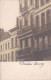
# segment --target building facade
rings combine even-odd
[[[18,37],[20,40],[20,47],[23,49],[21,53],[21,50],[19,53],[23,54],[19,56],[21,57],[19,58],[26,60],[43,60],[50,59],[51,57],[50,58],[51,54],[51,49],[50,51],[51,47],[51,1],[49,0],[26,0],[28,1],[24,0],[20,0],[20,11],[19,22],[19,26]]]
[[[1,39],[0,46],[0,61],[15,61],[24,60],[28,61],[35,60],[50,60],[51,58],[51,0],[19,0],[19,14],[20,12],[18,19],[17,17],[17,22],[16,26],[17,25],[16,29],[14,28],[9,31],[10,37],[9,37],[2,41]],[[6,50],[2,51],[2,48],[4,45],[5,43],[5,49]],[[7,59],[4,59],[5,58]]]
[[[0,45],[0,61],[2,61],[7,62],[5,61],[9,62],[12,61],[12,62],[17,60],[16,55],[17,57],[17,51],[19,46],[18,43],[19,42],[17,36],[17,27],[14,28],[11,29],[11,31],[10,29],[6,37],[5,38],[5,34],[4,37],[1,38]]]

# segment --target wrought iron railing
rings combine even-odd
[[[17,53],[18,53],[18,56],[28,55],[31,51],[31,48],[27,47],[29,48],[26,48],[22,49],[24,48],[20,49]]]
[[[24,26],[23,28],[19,29],[20,30],[16,33],[19,35],[20,35],[33,29],[31,29],[31,26],[30,26]]]
[[[23,13],[28,10],[28,6],[26,6],[22,8],[21,11]]]
[[[45,32],[51,31],[51,23],[47,23],[49,24],[42,25],[41,27],[36,27],[32,30],[34,35],[37,36],[35,35],[41,34]]]

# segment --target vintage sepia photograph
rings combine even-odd
[[[24,61],[51,61],[51,0],[0,0],[0,62],[9,62]]]
[[[0,0],[0,80],[51,80],[51,0]]]

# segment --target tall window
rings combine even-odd
[[[20,19],[20,28],[22,28],[22,19]]]
[[[7,43],[5,43],[5,48],[7,51]]]
[[[42,49],[42,38],[39,38],[39,49]]]
[[[26,47],[25,42],[25,40],[23,40],[22,43],[22,48],[25,48]]]
[[[51,34],[49,34],[48,37],[48,46],[51,47]]]
[[[22,40],[20,40],[20,48],[22,48]]]
[[[35,51],[37,48],[37,39],[35,39]]]
[[[45,23],[45,13],[42,13],[41,17],[41,21],[42,29],[44,27]]]
[[[48,38],[49,37],[45,36],[45,48],[48,48]]]
[[[37,40],[37,49],[39,49],[39,37]]]
[[[42,47],[44,50],[45,46],[45,37],[42,37]]]
[[[31,37],[31,48],[33,48],[33,37]]]
[[[22,12],[22,0],[20,0],[20,12]]]
[[[17,37],[15,37],[15,47],[17,47]]]
[[[41,5],[42,7],[45,3],[45,0],[41,0]]]
[[[35,9],[38,9],[39,7],[39,0],[35,0]]]
[[[39,16],[36,16],[36,26],[38,29],[39,26],[39,21],[40,23],[39,19]]]
[[[18,53],[19,52],[15,51],[15,61],[17,61]]]
[[[14,39],[12,37],[11,42],[11,48],[15,47],[14,46],[13,42],[14,44]]]
[[[4,61],[7,61],[7,54],[4,54],[3,57]]]
[[[31,15],[30,18],[30,25],[33,26],[33,23],[34,19],[33,21],[33,15]]]
[[[33,0],[30,0],[30,5],[33,5]]]
[[[1,46],[1,52],[2,50],[2,44]]]
[[[10,61],[10,54],[8,52],[8,61]]]
[[[31,38],[29,38],[28,41],[28,47],[32,48],[31,47]]]
[[[28,24],[28,18],[29,17],[25,16],[24,21],[24,25],[27,26]]]
[[[22,4],[20,4],[20,13],[22,10]]]
[[[14,52],[12,52],[11,55],[11,61],[14,61]]]
[[[2,55],[0,55],[0,61],[2,61]]]
[[[46,19],[47,17],[47,24],[49,24],[50,23],[51,13],[49,9],[47,12]]]
[[[3,45],[3,51],[4,49],[4,43]]]
[[[8,50],[9,48],[9,41],[8,43]]]
[[[26,1],[27,0],[23,0],[25,1],[25,9],[26,11],[28,7],[28,0]]]
[[[25,42],[25,47],[28,47],[28,41],[26,37]]]

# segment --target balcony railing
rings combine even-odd
[[[51,31],[51,23],[47,24],[46,24],[40,27],[38,27],[34,28],[33,35],[34,33],[34,37],[35,36],[39,34],[46,33],[50,31]]]
[[[18,56],[22,56],[30,54],[31,50],[32,49],[28,47],[28,48],[21,49],[17,52],[18,54]]]
[[[22,28],[17,32],[18,36],[27,32],[31,30],[32,30],[31,26],[25,26]]]
[[[21,11],[23,13],[27,11],[28,10],[28,6],[26,6],[22,8]]]
[[[51,47],[48,47],[46,43],[46,45],[45,48],[40,48],[36,49],[28,47],[29,48],[19,49],[21,50],[17,51],[17,55],[16,59],[19,60],[35,60],[39,59],[40,61],[41,57],[44,57],[44,55],[47,56],[51,56]]]
[[[23,28],[19,29],[18,33],[17,31],[18,36],[27,32],[31,30],[32,30],[33,35],[35,36],[41,34],[46,33],[50,31],[51,31],[51,23],[47,24],[46,24],[40,27],[28,26],[24,26]]]

